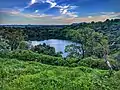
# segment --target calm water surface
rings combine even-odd
[[[64,57],[66,57],[68,53],[67,53],[64,51],[65,47],[65,46],[73,44],[75,44],[77,43],[75,43],[71,41],[64,40],[52,39],[48,39],[50,40],[38,41],[32,41],[32,44],[33,46],[45,43],[45,44],[50,45],[50,46],[55,48],[56,52],[60,52],[60,50],[63,54],[61,55]],[[78,45],[79,44],[77,44],[77,45]]]

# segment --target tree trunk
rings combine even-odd
[[[107,59],[107,55],[105,54],[104,53],[104,58],[105,62],[109,68],[111,71],[112,69],[112,67],[110,63]]]
[[[108,66],[110,71],[110,76],[112,74],[112,70],[113,70],[111,65],[110,62],[109,62],[107,57],[108,53],[106,49],[104,51],[104,60],[107,65]]]
[[[85,56],[85,53],[83,45],[81,45],[82,53],[83,57],[82,55],[82,60]]]
[[[104,45],[100,43],[103,48],[104,57],[103,55],[104,59],[105,62],[109,68],[110,72],[110,74],[112,74],[112,70],[113,70],[111,65],[107,58],[108,52],[107,47],[104,47]]]

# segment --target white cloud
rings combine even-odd
[[[58,4],[53,0],[46,0],[46,3],[48,3],[52,6],[49,7],[52,8],[56,6]]]
[[[115,12],[99,12],[102,14],[108,15],[113,14],[115,14]]]
[[[42,0],[42,3],[49,3],[51,5],[50,8],[54,8],[52,7],[58,8],[61,15],[65,15],[71,17],[77,17],[78,16],[76,12],[69,11],[74,9],[78,7],[77,6],[65,5],[58,5],[57,1],[56,3],[55,0]],[[49,10],[49,9],[48,8],[48,10]]]
[[[70,6],[71,9],[75,9],[79,6]]]
[[[66,10],[61,10],[62,14],[66,14],[68,11],[68,9],[64,9]]]
[[[69,9],[69,5],[63,6],[57,5],[56,8],[57,6],[60,10],[61,15],[62,14],[66,14],[67,13]]]
[[[59,8],[60,9],[60,13],[63,15],[69,16],[70,17],[74,17],[72,18],[77,17],[78,17],[77,13],[75,12],[70,11],[74,9],[78,7],[77,6],[65,5],[56,5],[55,7]]]
[[[88,16],[88,18],[92,18],[92,16]]]
[[[20,15],[28,18],[38,19],[41,18],[45,18],[50,17],[48,18],[52,17],[52,15],[42,14],[23,14],[23,13]]]
[[[28,8],[32,5],[40,1],[36,0],[32,0],[28,3],[29,4],[20,10],[23,11],[24,11],[25,8]]]
[[[66,15],[67,15],[74,18],[78,17],[79,16],[75,13],[77,12],[67,12]]]
[[[46,9],[43,13],[46,11],[47,11],[51,8],[55,8],[54,7],[59,9],[60,14],[63,15],[70,17],[74,17],[72,18],[77,17],[78,17],[77,13],[76,12],[72,12],[72,9],[73,11],[76,7],[77,9],[77,6],[65,5],[59,5],[57,4],[59,3],[54,0],[31,0],[30,2],[26,7],[19,9],[20,12],[24,11],[27,7],[28,8],[32,5],[36,3],[46,3],[50,4],[50,8]],[[40,10],[35,10],[35,13],[38,13],[39,11]]]
[[[31,5],[37,2],[36,0],[31,0],[30,5]]]

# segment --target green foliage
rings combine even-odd
[[[81,58],[82,52],[80,45],[71,44],[71,45],[66,46],[65,48],[65,52],[69,53],[68,54],[67,57],[76,58]]]
[[[11,28],[10,27],[6,28],[2,27],[4,28],[0,27],[0,35],[4,38],[10,41],[8,43],[10,46],[12,51],[13,50],[14,50],[18,48],[20,42],[23,41],[24,41],[24,39],[25,35],[23,35],[23,31],[19,29]]]
[[[17,48],[18,44],[17,40],[18,41],[21,41],[22,31],[26,40],[32,40],[30,41],[39,40],[56,39],[73,40],[74,38],[75,42],[83,43],[83,45],[82,47],[84,52],[84,49],[89,57],[93,51],[93,47],[97,47],[95,48],[94,49],[94,54],[95,54],[99,57],[103,56],[102,55],[102,48],[101,50],[100,45],[95,45],[96,41],[97,40],[92,39],[94,34],[100,33],[104,34],[101,36],[106,36],[108,37],[108,41],[106,42],[110,45],[108,46],[110,49],[110,54],[113,54],[113,51],[115,54],[115,52],[120,50],[120,19],[116,19],[112,20],[107,20],[103,22],[96,22],[86,23],[82,23],[67,25],[60,25],[52,26],[48,25],[44,26],[40,25],[30,25],[24,26],[24,25],[20,27],[13,27],[15,26],[8,27],[0,26],[0,35],[4,36],[5,37],[12,42],[9,44],[13,46],[13,48]],[[105,38],[101,40],[104,41],[106,41]],[[102,35],[97,35],[100,36]],[[27,38],[26,36],[27,34]],[[14,43],[13,41],[14,39]],[[87,39],[87,43],[86,41]],[[99,41],[101,41],[100,39]]]
[[[95,30],[95,32],[103,33],[104,35],[108,37],[108,41],[110,49],[110,51],[111,53],[117,51],[119,51],[120,49],[120,19],[116,19],[112,20],[107,20],[103,22],[98,22],[84,23],[79,23],[75,25],[73,24],[69,26],[66,27],[65,30],[67,29],[68,30],[73,29],[74,30],[83,29],[87,27],[91,28],[91,29]]]
[[[107,37],[105,36],[101,33],[96,32],[92,29],[88,28],[84,28],[84,29],[73,30],[69,30],[67,33],[68,37],[72,37],[71,38],[73,41],[81,44],[79,47],[75,45],[70,45],[66,47],[66,51],[70,53],[70,54],[69,56],[78,55],[74,57],[78,57],[80,58],[82,54],[82,58],[89,57],[93,55],[94,55],[100,58],[103,57],[104,51],[103,47],[104,48],[108,49],[106,48],[108,48],[108,44]],[[79,50],[79,54],[78,52]]]
[[[40,44],[31,48],[32,51],[35,52],[39,53],[40,54],[50,55],[53,56],[61,57],[63,56],[59,53],[56,53],[55,50],[55,48],[45,44],[44,42],[42,46],[42,44]]]
[[[108,70],[109,68],[106,64],[104,60],[99,58],[93,57],[89,57],[84,59],[83,59],[79,61],[79,66],[85,66],[93,68],[105,69]],[[111,62],[112,67],[114,70],[118,70],[119,68],[120,63],[119,65],[118,62],[114,60],[110,59],[109,60],[110,64]]]
[[[25,41],[21,41],[19,44],[18,49],[25,50],[27,50],[29,48],[28,44],[29,43]]]
[[[44,65],[37,62],[29,62],[19,61],[15,59],[4,59],[0,58],[0,78],[2,81],[0,80],[0,89],[3,90],[119,90],[120,88],[119,83],[120,85],[120,71],[116,72],[110,77],[109,76],[108,71],[102,70],[93,69],[84,67],[69,68],[67,67],[59,67],[47,65]]]
[[[45,64],[53,65],[58,66],[63,66],[74,67],[81,66],[85,66],[93,68],[104,69],[108,69],[108,67],[105,63],[103,59],[96,58],[90,57],[83,59],[79,60],[81,59],[72,58],[68,58],[64,59],[62,57],[58,57],[46,55],[35,53],[29,50],[19,50],[17,51],[12,51],[8,53],[0,53],[0,57],[4,58],[8,58],[21,60],[26,61],[32,61],[39,62]],[[111,64],[112,64],[114,70],[118,70],[120,66],[120,65],[117,61],[109,59]]]
[[[103,59],[101,59],[106,53],[106,57],[109,51],[111,55],[108,59],[111,64],[113,68],[113,69],[118,70],[120,65],[117,61],[111,59],[115,59],[119,61],[120,55],[119,50],[120,52],[120,22],[119,18],[114,20],[107,20],[104,22],[100,22],[82,23],[74,25],[74,24],[66,26],[67,27],[61,26],[34,26],[12,27],[8,27],[0,26],[0,40],[0,90],[120,90],[120,71],[113,71],[113,74],[110,76],[107,70],[99,70],[102,69],[108,69],[108,67],[105,63]],[[34,40],[57,39],[64,39],[71,40],[73,41],[81,44],[81,46],[71,45],[67,46],[65,51],[70,53],[69,54],[68,58],[56,57],[54,56],[60,56],[60,51],[59,53],[55,53],[55,49],[46,45],[42,46],[43,45],[39,45],[33,48],[33,52],[29,50],[24,50],[28,48],[26,43],[24,42],[24,38],[27,40]],[[13,50],[10,52],[5,52],[11,50],[9,49]],[[58,65],[56,66],[50,66],[52,65]],[[69,66],[67,67],[61,67],[63,66]],[[96,57],[91,57],[93,55]],[[50,64],[48,65],[43,65],[45,64]],[[92,67],[90,68],[86,68],[88,67]],[[93,68],[97,68],[95,69],[91,69]],[[46,54],[48,55],[43,55]],[[44,64],[39,64],[42,63]]]
[[[60,57],[56,57],[42,54],[35,53],[29,50],[16,50],[18,51],[14,50],[16,51],[12,51],[8,53],[5,53],[4,56],[1,52],[0,57],[5,58],[15,58],[20,60],[29,61],[35,61],[46,64],[55,65],[63,65],[64,63],[64,59]]]
[[[0,38],[0,52],[6,52],[11,50],[11,49],[8,43],[9,43],[9,41],[3,38],[2,37],[1,35]]]
[[[111,55],[111,58],[116,59],[119,63],[120,61],[120,51],[117,52]]]

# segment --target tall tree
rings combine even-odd
[[[101,34],[97,32],[94,37],[96,42],[98,42],[100,45],[102,49],[103,53],[103,57],[105,62],[108,66],[110,70],[111,71],[112,71],[112,67],[108,59],[109,50],[109,46],[108,42],[107,37],[102,34]]]
[[[12,50],[11,49],[8,43],[9,41],[1,37],[3,36],[0,36],[0,37],[0,52],[4,52]]]
[[[65,47],[65,52],[69,53],[68,54],[68,56],[66,57],[76,58],[80,59],[81,57],[82,49],[81,51],[81,46],[80,45],[72,44]]]
[[[17,49],[21,41],[24,41],[24,37],[22,31],[21,30],[11,29],[10,30],[6,30],[4,33],[4,38],[8,39],[9,41],[9,45],[11,46],[11,50],[13,50]]]
[[[73,41],[82,44],[80,45],[82,53],[82,58],[84,58],[86,56],[90,56],[93,52],[93,47],[94,49],[93,44],[94,44],[93,37],[94,34],[92,33],[96,32],[92,29],[88,28],[83,28],[85,29],[72,30],[68,31],[67,36],[68,37],[70,37]]]

